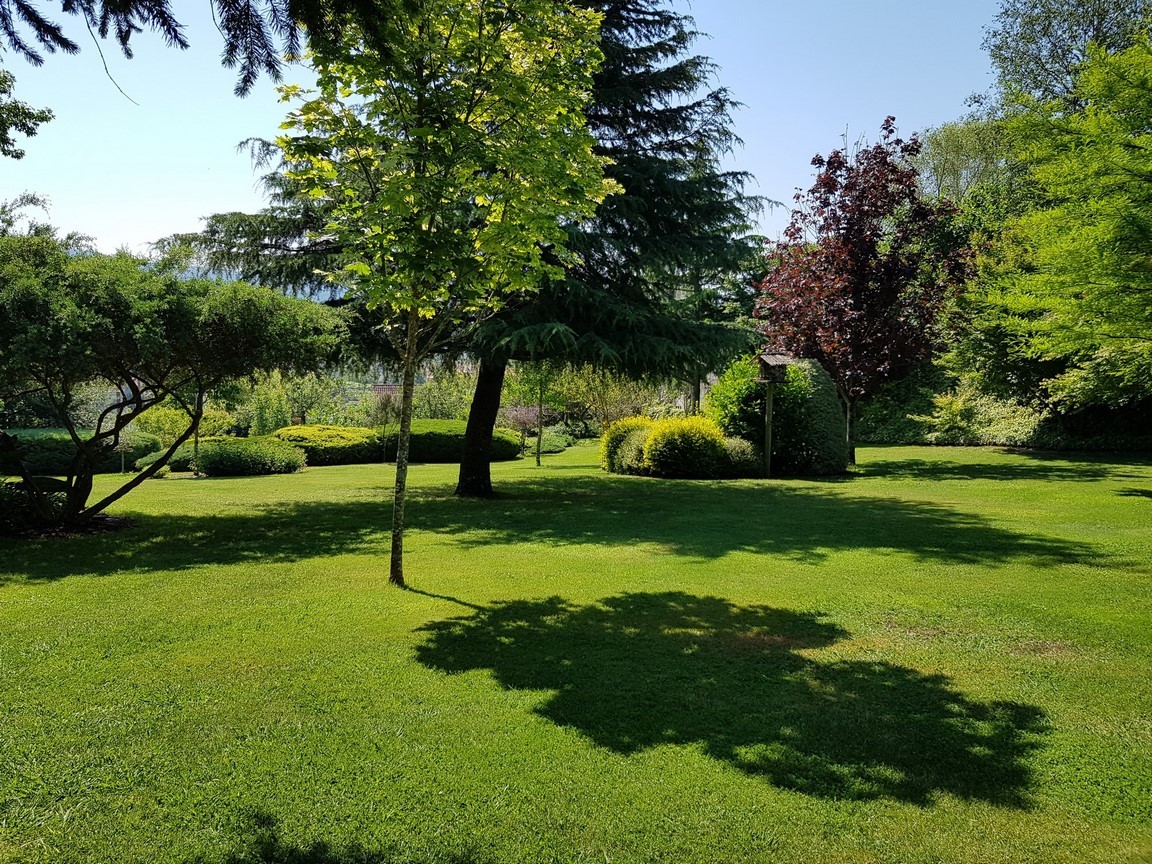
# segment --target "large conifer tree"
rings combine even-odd
[[[605,60],[595,79],[592,101],[585,112],[600,153],[613,161],[606,171],[624,190],[603,202],[594,219],[572,228],[569,248],[582,257],[565,280],[554,282],[486,327],[472,348],[481,361],[457,492],[468,497],[491,495],[488,452],[507,361],[513,357],[548,358],[606,366],[629,373],[692,379],[749,345],[748,331],[708,320],[706,308],[728,277],[753,263],[759,245],[746,236],[750,214],[761,202],[744,192],[747,174],[721,170],[720,160],[737,143],[729,117],[736,104],[726,88],[708,88],[715,64],[690,50],[697,35],[691,18],[667,8],[667,0],[580,0],[602,13],[601,44]]]

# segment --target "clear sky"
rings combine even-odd
[[[122,245],[142,252],[146,243],[175,232],[197,230],[202,217],[215,212],[258,209],[263,203],[248,157],[235,149],[242,138],[274,136],[286,110],[266,79],[244,100],[231,95],[236,75],[219,65],[220,40],[203,1],[175,3],[193,46],[186,52],[167,48],[152,34],[140,34],[132,61],[125,60],[114,43],[101,45],[115,81],[138,105],[127,100],[105,74],[100,56],[83,28],[69,33],[83,48],[77,57],[51,56],[37,69],[8,53],[0,61],[17,77],[16,98],[57,113],[35,138],[26,140],[24,160],[0,159],[0,200],[28,190],[50,198],[52,224],[94,236],[100,250],[111,251]],[[980,46],[983,31],[997,13],[998,0],[826,0],[820,3],[773,0],[677,0],[708,36],[697,43],[697,52],[711,57],[720,68],[716,80],[746,106],[733,117],[744,147],[732,155],[728,166],[750,172],[757,179],[751,191],[790,205],[795,189],[811,185],[811,157],[866,135],[875,141],[882,118],[892,113],[904,134],[954,119],[965,113],[964,99],[992,83],[987,58]],[[783,207],[764,215],[761,230],[774,237],[788,221]]]

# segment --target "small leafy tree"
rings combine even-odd
[[[597,59],[597,16],[554,0],[524,0],[514,5],[488,0],[416,0],[397,9],[388,25],[388,52],[376,51],[349,31],[339,47],[314,58],[318,91],[283,87],[284,99],[302,102],[283,126],[287,134],[278,139],[293,181],[306,195],[327,203],[325,233],[334,238],[342,266],[328,275],[335,282],[367,298],[399,359],[402,372],[402,399],[394,497],[390,582],[403,586],[403,536],[409,441],[416,370],[423,360],[503,306],[510,297],[537,288],[542,279],[562,275],[565,221],[587,216],[612,187],[602,177],[603,160],[594,156],[582,112]]]
[[[0,237],[0,399],[39,395],[54,408],[59,423],[67,429],[76,449],[66,480],[66,504],[58,519],[75,524],[100,512],[159,470],[180,445],[197,431],[209,392],[227,381],[269,368],[314,365],[331,347],[336,318],[330,309],[244,284],[179,278],[179,266],[151,266],[128,255],[74,254],[52,237]],[[188,424],[156,462],[95,503],[89,503],[95,470],[123,440],[134,420],[166,399],[182,408]],[[73,420],[73,403],[84,386],[95,382],[111,385],[115,395],[98,416],[91,433]],[[36,479],[19,462],[19,440],[0,429],[0,456],[14,461],[43,518],[56,518]]]
[[[762,284],[757,313],[767,349],[818,360],[832,376],[844,405],[850,456],[854,462],[853,421],[857,402],[877,389],[883,382],[902,377],[934,352],[939,342],[937,320],[947,300],[966,278],[969,266],[966,247],[953,222],[953,208],[946,202],[929,202],[919,195],[916,169],[908,162],[921,148],[916,138],[904,142],[897,135],[893,116],[883,121],[881,141],[852,154],[842,149],[812,160],[818,171],[815,183],[807,193],[800,193],[783,241],[771,251],[772,267]]]

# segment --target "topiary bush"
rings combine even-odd
[[[656,421],[651,428],[644,446],[644,466],[650,475],[668,478],[714,478],[725,474],[727,459],[723,431],[714,421],[702,416],[672,418]]]
[[[463,454],[466,421],[452,420],[412,420],[409,462],[459,464]],[[492,461],[505,461],[517,458],[521,451],[520,435],[506,429],[495,429],[493,436],[491,454]],[[385,445],[385,461],[396,461],[397,432],[390,429]]]
[[[201,444],[198,465],[200,472],[208,476],[248,476],[290,473],[298,471],[306,465],[305,452],[300,448],[270,436],[247,438],[224,439]]]
[[[785,381],[776,385],[774,395],[772,472],[774,476],[813,476],[839,474],[847,471],[848,459],[843,410],[833,382],[819,364],[809,360],[798,360],[787,368]],[[757,383],[758,365],[755,358],[747,357],[736,361],[721,375],[708,394],[705,406],[705,414],[717,423],[728,436],[738,437],[750,442],[759,454],[763,450],[765,385]]]
[[[66,475],[77,451],[76,446],[65,429],[9,429],[8,433],[18,438],[17,456],[33,475]],[[126,442],[128,446],[123,455],[123,465],[130,466],[140,458],[161,449],[160,439],[153,435],[136,431]],[[121,452],[111,452],[96,466],[96,473],[118,473],[121,467]],[[6,454],[0,458],[0,471],[17,474],[16,459]]]
[[[609,425],[604,431],[601,437],[600,450],[601,465],[604,470],[614,473],[622,473],[616,464],[616,457],[624,441],[633,431],[650,427],[654,422],[651,418],[638,416],[623,418]]]
[[[382,430],[362,427],[348,427],[324,425],[294,425],[276,430],[273,435],[276,439],[290,443],[304,450],[309,466],[315,466],[378,463],[384,461]]]

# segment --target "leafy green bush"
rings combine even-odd
[[[788,475],[813,476],[844,473],[848,465],[843,411],[833,383],[821,366],[813,361],[800,360],[787,367],[785,380],[774,387],[772,472],[774,476]],[[727,435],[749,441],[761,454],[763,449],[765,385],[757,383],[758,365],[754,357],[746,357],[736,361],[722,374],[709,392],[704,412],[721,427]]]
[[[726,437],[723,442],[726,455],[726,460],[724,468],[724,476],[735,478],[746,478],[763,476],[763,469],[761,455],[751,443],[741,438],[731,437]]]
[[[409,461],[413,462],[457,464],[462,459],[466,422],[457,420],[412,420]],[[517,458],[521,453],[520,436],[506,429],[496,429],[493,434],[491,457],[493,461],[505,461]],[[390,429],[385,445],[385,461],[395,461],[396,456],[397,434],[396,429]]]
[[[861,402],[857,409],[855,433],[858,443],[896,444],[927,444],[929,428],[915,419],[913,415],[926,416],[934,412],[933,400],[938,395],[952,388],[957,378],[934,364],[926,363],[915,368],[909,376],[901,380],[884,384],[875,395]]]
[[[41,475],[66,475],[77,450],[67,431],[62,429],[9,429],[9,434],[16,436],[19,441],[17,455],[31,473]],[[140,458],[160,449],[160,440],[154,435],[137,432],[126,443],[130,445],[123,455],[124,464],[129,467]],[[121,452],[110,452],[96,467],[96,473],[115,473],[121,470]],[[0,472],[16,474],[16,459],[5,454],[0,460]]]
[[[561,453],[574,443],[573,439],[567,435],[557,434],[546,429],[541,440],[541,453],[550,454]],[[533,438],[527,441],[526,452],[535,452],[536,444],[535,439]]]
[[[53,519],[43,519],[34,505],[33,499],[20,482],[0,482],[0,536],[20,536],[37,530],[52,523]],[[47,492],[46,503],[53,512],[63,511],[66,495],[60,492]]]
[[[609,425],[604,431],[601,437],[600,450],[601,465],[604,470],[614,473],[621,473],[616,464],[616,458],[619,450],[624,441],[634,430],[649,428],[654,422],[651,418],[638,416],[623,418]]]
[[[648,473],[645,458],[645,446],[652,429],[652,425],[634,427],[624,438],[617,448],[613,460],[613,473],[636,475],[644,475]]]
[[[264,437],[225,439],[201,444],[198,465],[200,471],[207,476],[245,476],[292,473],[306,466],[306,457],[303,450],[290,444],[268,436]]]
[[[675,478],[714,478],[724,474],[727,460],[723,431],[714,421],[701,416],[664,419],[654,422],[644,447],[644,464],[648,472],[656,477]]]
[[[309,465],[314,466],[378,463],[383,461],[384,451],[381,430],[361,427],[346,427],[322,425],[295,425],[275,430],[273,437],[299,447],[305,451]]]

